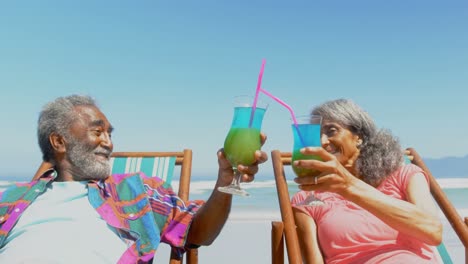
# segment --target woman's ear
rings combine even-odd
[[[65,142],[64,137],[54,132],[50,134],[49,139],[50,142],[52,147],[57,154],[60,153],[64,153],[66,150]]]
[[[356,146],[359,147],[361,146],[362,142],[363,142],[361,138],[359,138],[356,142]]]

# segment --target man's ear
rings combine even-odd
[[[50,134],[49,139],[50,143],[56,154],[65,153],[66,149],[64,137],[54,132]]]

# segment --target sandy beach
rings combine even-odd
[[[200,263],[217,263],[221,262],[225,264],[250,263],[271,263],[270,243],[271,221],[245,221],[231,220],[226,224],[225,228],[213,245],[209,247],[201,248],[199,252],[199,257]]]
[[[252,263],[271,263],[270,242],[271,224],[271,220],[245,220],[234,217],[230,217],[221,233],[212,245],[207,247],[201,247],[199,250],[199,263],[209,264],[220,263],[227,264]],[[169,247],[163,244],[157,255],[157,260],[164,260],[169,258]]]
[[[272,212],[262,216],[258,215],[256,218],[249,220],[243,215],[233,213],[216,241],[210,247],[201,247],[199,250],[199,263],[210,264],[220,263],[227,264],[249,263],[256,264],[271,263],[270,241],[271,225],[271,220],[280,220],[280,215]],[[444,227],[444,242],[452,259],[453,263],[464,263],[464,248],[451,227],[440,212]],[[163,245],[158,255],[158,259],[165,259],[169,258],[167,245]],[[459,213],[463,216],[468,216],[468,210],[460,210]],[[285,263],[288,263],[286,254],[285,250]]]

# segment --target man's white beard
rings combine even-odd
[[[95,153],[105,153],[110,155],[111,151],[100,146],[94,148],[83,143],[79,141],[72,139],[67,147],[68,151],[67,156],[69,160],[73,167],[73,179],[77,181],[94,180],[98,180],[105,179],[109,176],[111,171],[109,159],[104,161],[97,159]]]

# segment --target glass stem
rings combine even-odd
[[[240,188],[240,184],[241,174],[238,170],[237,167],[233,167],[233,170],[234,174],[233,179],[231,185],[236,187],[239,188]]]

